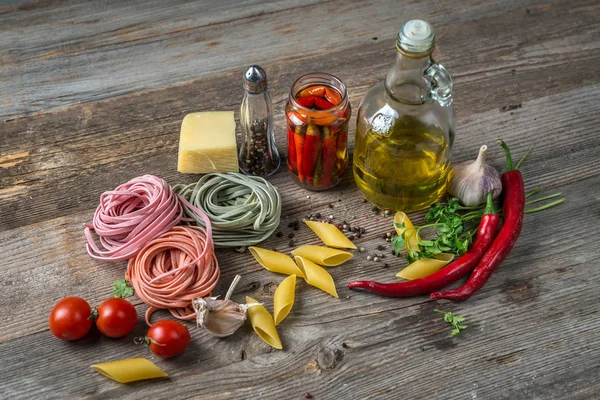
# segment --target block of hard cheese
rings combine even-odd
[[[236,142],[234,113],[230,111],[220,111],[218,112],[199,112],[186,115],[183,120],[180,134],[178,164],[178,171],[182,173],[238,172],[238,162]]]

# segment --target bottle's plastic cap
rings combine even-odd
[[[401,28],[398,34],[397,44],[400,49],[408,53],[417,54],[429,53],[433,48],[435,44],[435,36],[433,28],[428,22],[419,19],[406,22]]]
[[[266,89],[267,85],[267,76],[265,71],[260,66],[256,65],[251,66],[247,67],[244,73],[243,86],[244,90],[250,93],[258,93],[262,92]]]

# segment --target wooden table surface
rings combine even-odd
[[[317,399],[594,399],[600,394],[599,236],[600,232],[600,4],[597,0],[413,1],[212,1],[8,1],[0,9],[0,256],[0,399],[100,398],[299,399],[308,391]],[[288,223],[315,211],[334,215],[336,221],[358,221],[368,232],[356,243],[368,250],[332,272],[341,298],[337,299],[301,282],[295,307],[279,329],[285,351],[271,350],[246,325],[229,339],[214,339],[189,323],[193,338],[189,349],[173,360],[159,360],[127,339],[111,340],[94,333],[74,344],[57,340],[48,330],[47,315],[58,298],[79,295],[94,305],[111,296],[112,283],[124,275],[125,263],[97,262],[86,254],[82,224],[90,221],[101,194],[138,175],[155,174],[172,183],[195,181],[199,177],[176,173],[179,128],[185,113],[209,110],[238,110],[241,99],[241,75],[244,67],[256,62],[266,69],[276,110],[275,121],[279,150],[285,150],[283,108],[291,83],[300,75],[314,70],[334,73],[348,85],[354,111],[366,90],[384,77],[395,56],[394,41],[403,20],[422,17],[435,27],[438,46],[435,56],[453,74],[457,131],[454,162],[474,158],[481,143],[491,145],[490,163],[501,169],[505,158],[493,141],[503,137],[517,156],[534,147],[522,170],[527,191],[537,187],[565,193],[568,201],[552,210],[526,216],[523,232],[512,253],[481,291],[465,303],[433,302],[427,296],[394,300],[348,290],[346,284],[361,277],[390,281],[405,262],[390,256],[383,262],[366,261],[379,245],[390,246],[380,236],[392,228],[390,219],[376,216],[357,190],[349,171],[341,185],[324,193],[311,193],[295,187],[284,168],[269,180],[278,187],[284,204],[280,232],[291,233]],[[273,290],[283,277],[265,271],[247,253],[217,250],[223,276],[214,293],[223,294],[235,274],[244,275],[233,300],[251,295],[271,308]],[[90,364],[138,356],[150,358],[169,374],[171,379],[120,385],[90,370]],[[435,307],[466,316],[469,328],[454,339]],[[296,244],[320,243],[304,225],[296,234]],[[288,252],[288,242],[272,237],[263,246]],[[140,317],[147,307],[133,296]],[[423,212],[411,214],[414,222],[422,223]],[[142,335],[146,329],[140,321],[134,334]],[[170,317],[161,310],[155,318]]]

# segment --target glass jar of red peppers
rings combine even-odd
[[[312,190],[324,190],[334,186],[339,183],[346,169],[348,162],[347,148],[348,126],[351,110],[345,85],[335,76],[324,73],[310,73],[299,78],[292,86],[286,106],[287,131],[288,139],[288,169],[294,180],[302,187]]]

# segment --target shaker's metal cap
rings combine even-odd
[[[425,55],[431,52],[435,44],[435,36],[433,28],[428,22],[416,19],[408,21],[402,26],[398,34],[397,46],[400,51],[407,53],[410,55]]]
[[[260,66],[256,65],[251,66],[247,67],[244,73],[244,80],[243,87],[247,92],[252,93],[258,93],[262,92],[266,89],[267,83],[267,78],[266,73]]]

